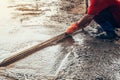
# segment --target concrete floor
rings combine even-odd
[[[120,47],[119,45],[109,41],[99,40],[96,39],[92,37],[90,37],[90,34],[86,34],[82,32],[79,33],[59,43],[52,46],[47,47],[37,52],[32,55],[9,66],[0,70],[0,80],[39,80],[43,79],[50,80],[56,79],[57,80],[62,80],[66,79],[71,80],[118,80],[120,79],[120,56]],[[72,13],[72,11],[76,11],[76,7],[71,10],[67,8],[74,4],[75,3],[71,3],[72,0],[68,1],[52,0],[21,0],[23,1],[17,0],[7,0],[5,1],[0,1],[2,3],[0,6],[1,11],[0,20],[1,21],[0,26],[0,61],[1,61],[10,56],[16,54],[16,52],[18,52],[28,48],[33,45],[44,42],[44,41],[64,32],[65,32],[66,29],[71,23],[76,21],[80,19],[81,17],[80,13],[77,14],[77,12]],[[75,0],[78,1],[80,0]],[[91,25],[94,26],[96,25]]]

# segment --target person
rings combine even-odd
[[[116,28],[120,28],[120,0],[90,0],[90,6],[89,6],[87,14],[84,16],[83,17],[83,18],[78,21],[74,23],[68,28],[67,28],[66,32],[69,34],[71,34],[76,31],[85,27],[89,25],[92,20],[93,20],[101,26],[99,27],[107,33],[105,34],[101,34],[97,36],[96,37],[96,38],[105,39],[114,39],[119,36],[116,33]]]

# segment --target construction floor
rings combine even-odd
[[[51,46],[49,46],[33,54],[17,62],[6,67],[1,67],[0,70],[0,80],[67,80],[120,80],[120,41],[114,41],[114,42],[103,40],[98,40],[91,36],[91,32],[92,32],[96,31],[95,26],[98,26],[93,21],[89,27],[85,29],[88,32],[83,32],[79,31],[78,34],[77,34],[58,43]],[[0,16],[0,62],[1,62],[8,57],[39,43],[41,43],[51,38],[64,32],[65,32],[66,28],[68,27],[74,22],[78,20],[82,17],[86,11],[85,6],[82,1],[78,0],[3,0],[5,1],[0,0],[1,5],[0,6],[1,11]]]

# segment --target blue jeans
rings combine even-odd
[[[97,15],[94,17],[94,21],[99,24],[103,31],[104,30],[108,35],[109,33],[113,34],[111,33],[115,34],[115,31],[117,24],[113,16],[113,15],[109,9],[108,7],[107,9],[106,9],[102,11]]]

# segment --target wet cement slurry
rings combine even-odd
[[[120,62],[119,58],[120,54],[120,49],[119,45],[113,43],[113,42],[95,39],[88,34],[81,32],[77,34],[58,43],[57,44],[53,43],[54,45],[47,47],[26,58],[15,63],[5,68],[1,68],[0,71],[0,80],[39,80],[43,79],[50,80],[56,79],[57,80],[62,80],[66,79],[71,80],[119,80],[120,78]],[[48,39],[59,34],[64,32],[67,27],[73,22],[78,20],[81,16],[77,13],[76,9],[75,5],[76,3],[78,8],[79,4],[79,0],[73,1],[75,0],[64,0],[66,1],[58,0],[21,0],[23,1],[17,0],[8,0],[4,1],[0,1],[2,3],[0,6],[1,11],[2,9],[0,20],[1,21],[0,26],[0,61],[1,61],[9,56],[14,55],[18,50],[18,52],[28,48],[33,45],[43,42]],[[92,28],[89,28],[88,31],[91,31]],[[79,8],[79,10],[77,11],[79,11],[83,10]],[[68,9],[69,7],[73,9]],[[73,11],[74,13],[73,13],[69,11]],[[65,11],[68,10],[68,12]]]
[[[55,21],[53,21],[49,18],[53,15],[57,14],[59,9],[58,8],[59,1],[57,0],[47,1],[49,0],[42,0],[38,1],[32,0],[21,0],[23,1],[15,0],[6,0],[5,2],[3,1],[0,2],[4,4],[0,7],[3,11],[0,20],[1,22],[0,27],[1,31],[0,38],[0,61],[1,61],[10,56],[15,54],[15,53],[23,50],[28,48],[33,45],[35,45],[39,43],[41,43],[65,31],[66,24],[62,23],[62,24]],[[71,45],[68,41],[64,41],[66,42],[56,44],[56,45],[51,46],[39,51],[32,55],[24,59],[13,64],[9,67],[1,69],[0,74],[0,79],[7,80],[12,80],[17,79],[24,80],[28,79],[31,80],[40,79],[45,76],[54,76],[58,70],[59,66],[60,66],[62,61],[65,57],[69,51],[68,49]],[[3,20],[4,18],[4,22]]]
[[[71,55],[74,56],[74,58],[72,58],[72,60],[68,60],[68,65],[61,71],[60,72],[57,78],[58,80],[61,79],[70,79],[79,80],[77,79],[86,80],[118,80],[120,79],[119,76],[120,72],[119,68],[120,70],[120,66],[119,62],[120,63],[119,59],[120,55],[120,46],[113,43],[113,42],[97,40],[89,37],[90,36],[86,36],[86,39],[84,40],[84,44],[81,48],[80,44],[79,46],[76,46],[75,44],[74,49],[71,53],[72,54],[67,58],[70,59],[71,59],[70,57]]]

